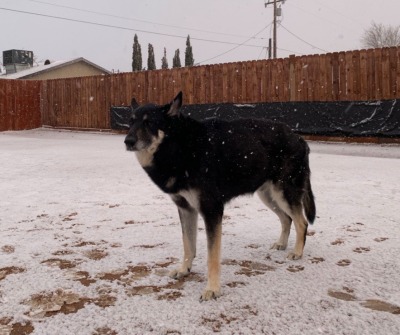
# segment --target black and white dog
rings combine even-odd
[[[220,269],[222,220],[225,203],[240,195],[257,193],[266,206],[276,213],[282,225],[282,232],[277,242],[272,245],[272,249],[284,250],[287,246],[292,220],[297,234],[294,250],[288,254],[288,258],[294,260],[302,257],[305,242],[308,223],[313,223],[316,213],[315,204],[310,182],[309,149],[305,141],[281,123],[256,119],[239,119],[231,122],[214,119],[200,122],[181,114],[179,110],[182,104],[182,92],[180,92],[171,103],[163,106],[148,104],[139,107],[133,98],[129,132],[125,139],[126,150],[134,151],[140,164],[157,186],[164,192],[169,194],[177,206],[182,227],[184,252],[183,261],[179,268],[171,272],[171,277],[178,278],[189,275],[196,252],[197,221],[199,212],[204,219],[208,246],[208,282],[200,300],[209,300],[220,296]]]

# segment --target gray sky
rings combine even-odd
[[[175,50],[180,48],[182,64],[184,60],[186,37],[190,33],[195,63],[208,64],[262,59],[266,57],[266,46],[272,33],[272,6],[265,8],[263,0],[112,0],[0,0],[0,51],[15,49],[32,50],[38,61],[48,59],[54,61],[83,57],[110,70],[131,71],[131,64],[133,37],[136,32],[142,48],[143,66],[147,66],[147,49],[150,42],[154,48],[157,68],[160,67],[164,47],[166,47],[169,65],[172,66],[172,58]],[[400,0],[287,0],[282,6],[281,26],[278,30],[278,57],[286,57],[291,54],[300,55],[359,49],[361,36],[365,28],[369,27],[372,21],[379,23],[395,25],[400,25]],[[6,10],[3,8],[96,23],[100,25],[93,25]],[[119,28],[106,27],[101,25],[114,26]],[[246,41],[245,45],[237,46]]]

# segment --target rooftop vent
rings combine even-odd
[[[11,50],[3,51],[3,64],[6,69],[6,73],[9,74],[15,73],[24,70],[33,66],[33,52],[24,50],[16,50],[15,49]]]

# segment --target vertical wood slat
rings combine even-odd
[[[226,64],[222,64],[222,101],[220,102],[228,102],[229,98],[228,97],[229,86],[228,73],[228,64],[224,63]],[[194,102],[197,103],[199,102]]]
[[[260,70],[259,68],[260,74],[260,101],[266,101],[267,99],[266,89],[267,83],[267,70],[266,72],[267,63],[266,61],[262,61],[261,63],[260,61]]]
[[[397,70],[396,81],[397,85],[396,90],[396,96],[394,97],[399,98],[400,96],[400,48],[397,48],[396,52],[397,64]]]
[[[375,77],[375,90],[376,92],[375,99],[379,100],[382,99],[382,53],[382,49],[374,49],[374,61],[375,69],[374,67]]]
[[[298,57],[296,63],[296,78],[297,82],[296,86],[297,88],[296,97],[296,101],[304,101],[303,95],[304,87],[304,81],[302,69],[303,66],[302,65],[303,60],[302,57]]]
[[[332,56],[332,100],[336,101],[339,100],[340,82],[340,73],[339,62],[340,62],[339,58],[339,53],[333,53]]]
[[[321,101],[327,100],[326,95],[327,97],[327,87],[326,68],[326,55],[322,55],[318,58],[319,64],[319,71],[318,78],[319,76],[318,99]]]
[[[237,96],[236,98],[237,90],[236,75],[236,71],[235,64],[233,63],[229,63],[228,68],[228,82],[230,87],[229,88],[228,97],[228,101],[235,103],[237,102]],[[206,101],[205,99],[201,101]]]
[[[279,68],[278,64],[278,60],[274,59],[271,64],[271,79],[270,83],[271,93],[271,101],[273,102],[277,102],[278,100],[278,96],[277,98],[278,92],[278,85],[277,81]]]
[[[346,52],[345,54],[346,68],[346,77],[347,85],[346,96],[346,100],[353,100],[353,89],[354,91],[353,83],[354,85],[353,78],[354,70],[353,72],[352,52]]]
[[[16,81],[14,87],[13,91],[15,92],[14,99],[14,104],[13,111],[16,116],[13,121],[14,127],[14,128],[18,129],[23,127],[23,122],[21,113],[22,109],[22,107],[19,100],[20,99],[21,91],[22,91],[21,87],[23,83],[21,82]]]
[[[389,52],[389,48],[385,48],[382,51],[382,99],[389,99],[391,95],[390,92],[390,63]]]
[[[360,80],[361,82],[360,63],[360,51],[356,51],[352,52],[352,57],[353,77],[353,96],[352,100],[360,100],[361,92],[361,88],[360,90],[361,85]]]
[[[326,57],[325,68],[326,66],[326,100],[324,101],[332,101],[333,99],[333,93],[332,95],[333,89],[333,83],[332,64],[332,54],[327,54]]]
[[[397,50],[394,48],[390,48],[389,51],[389,68],[390,74],[389,72],[390,90],[389,99],[395,99],[396,97],[397,86],[400,85],[399,81],[398,83],[396,77],[399,70],[397,64]]]
[[[290,97],[290,101],[295,101],[296,99],[296,94],[297,88],[296,83],[297,83],[296,79],[295,62],[295,56],[290,56],[289,59],[289,77]]]
[[[368,96],[367,94],[368,88],[368,77],[367,56],[367,51],[364,49],[360,51],[360,92],[359,99],[363,101],[367,100]]]
[[[241,66],[242,79],[241,82],[241,101],[242,103],[246,103],[247,101],[247,92],[246,88],[247,84],[247,70],[246,63],[242,61]]]
[[[367,50],[367,95],[368,99],[373,100],[375,100],[377,96],[375,75],[375,65],[374,50]]]
[[[309,85],[309,77],[308,58],[310,56],[302,56],[301,59],[301,66],[302,86],[302,90],[301,99],[304,101],[308,101],[308,92],[310,88]]]
[[[248,62],[245,62],[246,74],[246,86],[245,90],[246,100],[245,102],[252,102],[253,88],[253,70],[252,65],[250,61],[246,61]]]
[[[338,56],[339,66],[339,89],[338,100],[345,100],[346,98],[346,65],[345,52],[339,52]]]

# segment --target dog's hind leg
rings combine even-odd
[[[186,276],[190,273],[192,265],[193,260],[196,255],[197,225],[198,217],[198,212],[188,204],[186,200],[182,197],[173,197],[174,202],[177,204],[178,208],[182,231],[184,254],[182,262],[179,268],[175,269],[170,272],[169,276],[176,279]]]
[[[296,231],[296,240],[294,250],[288,254],[287,258],[294,260],[300,259],[302,257],[305,244],[308,225],[307,219],[305,218],[302,206],[300,205],[292,208],[292,216]]]
[[[280,208],[278,203],[272,197],[272,191],[271,184],[265,183],[257,192],[259,197],[265,205],[273,211],[278,217],[281,223],[281,229],[282,227],[281,233],[279,238],[276,242],[271,245],[271,249],[281,250],[285,250],[287,247],[290,231],[292,220],[290,216],[288,215]]]
[[[274,212],[275,212],[280,220],[281,224],[281,229],[282,227],[281,233],[279,238],[276,242],[272,244],[270,249],[282,250],[286,250],[290,233],[290,231],[292,219],[287,215],[283,212],[279,210],[275,210]]]

